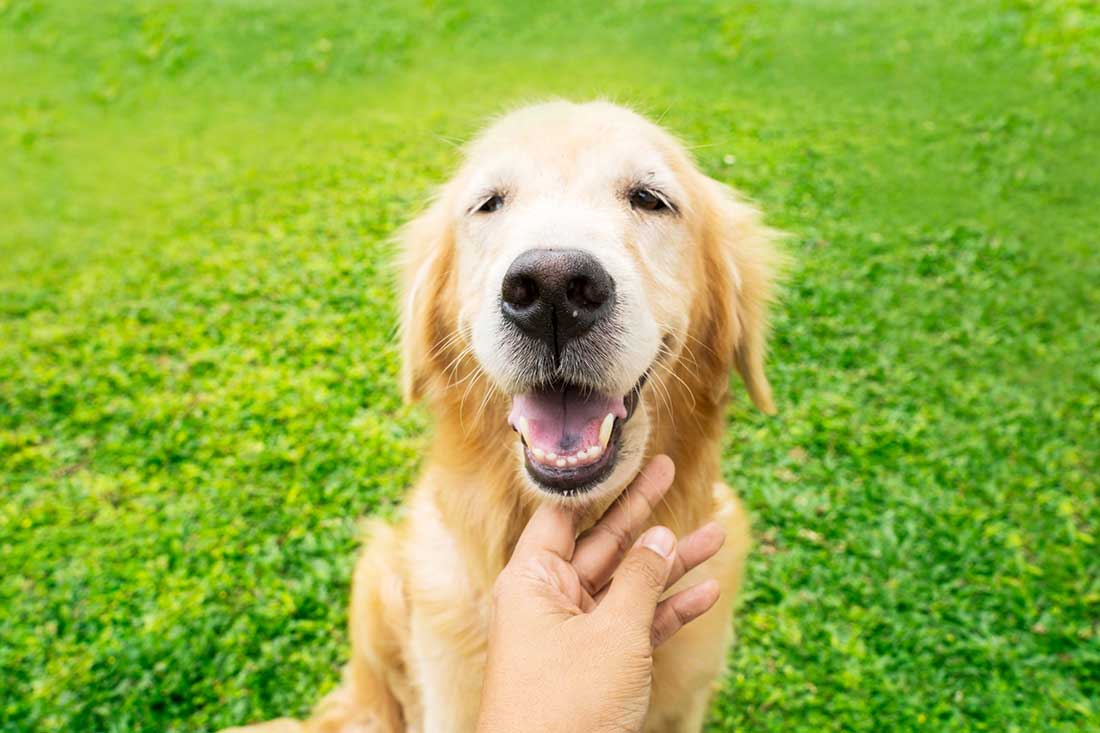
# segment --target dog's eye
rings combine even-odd
[[[504,199],[502,195],[498,194],[494,194],[487,199],[476,209],[477,213],[492,213],[502,208],[504,204]]]
[[[635,188],[629,192],[629,199],[630,203],[633,208],[648,211],[657,211],[669,208],[667,202],[660,196],[651,190],[646,188]]]

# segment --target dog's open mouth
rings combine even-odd
[[[604,479],[614,467],[617,456],[622,427],[632,415],[645,380],[644,376],[627,395],[613,396],[566,383],[548,385],[515,396],[509,418],[510,425],[522,437],[528,474],[544,489],[567,496],[585,492]]]

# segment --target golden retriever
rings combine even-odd
[[[351,656],[341,682],[304,722],[281,719],[248,730],[324,733],[375,731],[474,731],[484,663],[491,586],[538,502],[565,502],[592,522],[612,503],[651,454],[666,453],[678,467],[675,483],[651,519],[682,534],[713,518],[723,522],[729,539],[717,556],[681,580],[673,591],[707,576],[718,578],[724,591],[717,607],[657,650],[647,731],[699,731],[713,681],[722,672],[731,635],[730,616],[750,538],[747,519],[736,497],[720,480],[719,453],[730,371],[736,368],[758,408],[773,412],[771,389],[763,371],[767,314],[775,265],[774,233],[730,189],[703,175],[676,139],[643,117],[614,104],[553,102],[520,109],[496,121],[468,146],[465,162],[425,211],[404,229],[403,353],[405,395],[426,402],[436,421],[429,454],[402,520],[395,525],[375,522],[355,572],[350,609]]]

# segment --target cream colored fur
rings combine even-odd
[[[351,654],[339,687],[322,700],[308,721],[279,720],[246,729],[252,732],[473,731],[485,655],[490,588],[537,502],[555,499],[539,493],[525,475],[515,438],[506,421],[509,405],[505,364],[491,364],[492,301],[502,263],[524,246],[545,246],[547,231],[575,246],[593,247],[616,266],[615,278],[631,281],[632,319],[649,318],[664,330],[665,342],[624,441],[625,468],[572,505],[591,522],[614,500],[646,456],[667,453],[677,464],[675,484],[651,519],[683,535],[713,517],[721,520],[729,536],[721,553],[680,581],[680,588],[710,575],[723,586],[719,605],[657,650],[648,731],[699,731],[713,681],[723,672],[732,626],[731,613],[750,540],[748,519],[731,490],[720,482],[719,455],[730,371],[738,371],[757,407],[772,412],[771,391],[763,370],[767,311],[776,259],[773,233],[761,224],[758,214],[725,187],[701,174],[678,142],[656,126],[622,107],[600,102],[581,105],[555,102],[522,109],[498,121],[469,146],[466,163],[426,211],[404,229],[403,354],[407,397],[427,403],[435,422],[421,480],[411,492],[403,519],[393,526],[375,521],[355,573],[350,609]],[[605,188],[625,164],[666,177],[682,205],[677,220],[652,223],[632,218]],[[470,198],[494,170],[534,192],[513,219],[486,224],[467,217]],[[627,365],[654,351],[643,336],[637,353],[622,358]],[[539,228],[540,215],[566,223]],[[474,347],[475,333],[482,334],[482,351]]]

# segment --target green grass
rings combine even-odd
[[[456,147],[486,116],[543,96],[612,97],[653,115],[692,144],[705,171],[746,191],[788,232],[795,263],[777,315],[770,369],[781,412],[773,419],[754,413],[740,394],[732,406],[723,470],[754,512],[758,541],[739,614],[740,638],[710,716],[710,731],[1100,731],[1100,10],[1089,0],[784,0],[731,3],[363,3],[245,0],[113,3],[0,0],[0,557],[0,729],[7,731],[195,731],[281,714],[302,714],[334,681],[347,648],[344,613],[359,516],[393,512],[416,473],[428,417],[398,400],[390,235],[457,162]]]

